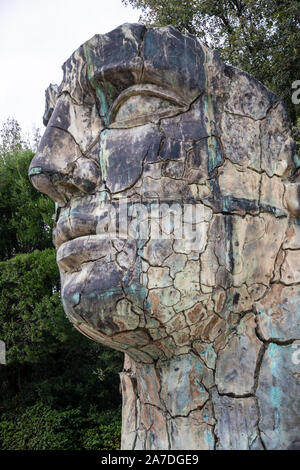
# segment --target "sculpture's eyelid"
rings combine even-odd
[[[48,106],[47,108],[46,106],[45,112],[43,118],[43,123],[46,127],[47,126],[50,120],[54,110],[55,106]]]

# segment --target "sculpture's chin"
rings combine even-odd
[[[61,273],[62,285],[62,296],[64,308],[67,315],[76,326],[82,324],[96,332],[109,337],[117,335],[121,333],[136,330],[140,325],[140,321],[143,316],[142,312],[144,301],[146,297],[146,290],[138,281],[138,274],[135,270],[125,273],[115,261],[107,262],[106,258],[87,263],[83,263],[78,271],[68,273],[64,272]]]

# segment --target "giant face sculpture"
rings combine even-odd
[[[159,362],[164,407],[171,416],[186,416],[213,399],[216,410],[225,408],[218,401],[222,395],[253,398],[257,388],[257,369],[266,345],[274,338],[285,343],[294,339],[295,316],[300,306],[297,283],[300,279],[300,263],[292,263],[292,251],[299,248],[299,227],[294,218],[298,216],[297,184],[290,179],[296,174],[297,163],[293,154],[294,144],[285,110],[275,96],[249,75],[222,63],[216,55],[191,35],[182,35],[172,28],[148,29],[140,25],[124,25],[105,35],[97,35],[80,47],[63,66],[64,76],[61,87],[49,86],[45,118],[46,130],[30,169],[30,176],[34,185],[54,199],[57,205],[54,239],[61,276],[63,302],[66,313],[76,328],[89,337],[127,353],[144,376],[146,364],[153,375]],[[191,390],[200,380],[201,384],[181,406],[167,401],[179,384]],[[205,426],[209,431],[214,425],[212,416]],[[197,382],[195,372],[200,363],[202,370]],[[202,445],[210,448],[213,434]],[[186,370],[186,381],[176,375]],[[215,384],[221,396],[212,393]],[[294,300],[286,307],[286,298]]]

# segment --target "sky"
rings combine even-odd
[[[62,77],[61,66],[76,49],[95,34],[107,33],[121,24],[128,22],[138,22],[140,12],[124,6],[120,0],[0,0],[0,61],[1,65],[0,84],[0,124],[9,117],[14,117],[19,123],[24,133],[31,133],[34,126],[40,128],[43,134],[44,129],[42,118],[45,102],[45,90],[51,82],[60,84]]]

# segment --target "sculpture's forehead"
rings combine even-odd
[[[148,83],[163,86],[175,92],[186,102],[191,102],[204,91],[206,79],[204,66],[205,60],[205,52],[204,47],[195,37],[188,35],[183,35],[171,27],[159,28],[150,28],[137,24],[125,24],[104,35],[96,35],[80,47],[63,65],[64,78],[60,88],[61,91],[69,91],[78,101],[82,101],[87,93],[87,84],[92,85],[101,103],[100,110],[105,114],[112,101],[126,88],[138,83]]]

